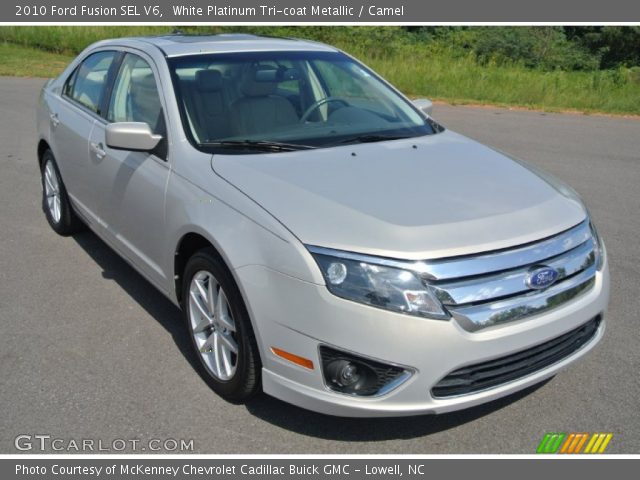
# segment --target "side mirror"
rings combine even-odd
[[[105,138],[107,146],[114,149],[136,151],[150,151],[154,149],[162,139],[162,135],[153,134],[152,130],[148,124],[143,122],[119,122],[106,125]]]
[[[433,105],[432,101],[428,99],[417,99],[413,101],[414,106],[415,106],[425,114],[429,116],[431,116],[432,115]]]

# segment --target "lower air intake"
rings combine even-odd
[[[599,315],[585,324],[556,338],[531,348],[504,357],[481,363],[464,367],[450,373],[436,384],[431,391],[433,397],[444,398],[474,393],[504,384],[521,378],[541,370],[562,360],[578,350],[592,339],[597,332],[601,319]]]

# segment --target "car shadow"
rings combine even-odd
[[[101,239],[90,230],[77,234],[72,237],[79,246],[101,267],[103,278],[114,281],[170,334],[178,349],[194,368],[198,367],[198,360],[191,352],[190,340],[183,326],[180,309],[176,306],[124,260]]]
[[[312,412],[289,404],[264,394],[260,394],[244,405],[249,413],[264,421],[276,426],[302,435],[331,440],[350,441],[378,441],[416,438],[451,429],[495,412],[525,397],[548,383],[551,379],[547,380],[516,393],[488,403],[460,411],[446,414],[388,418],[351,418],[335,417]],[[83,232],[72,236],[76,242],[102,269],[102,274],[105,279],[113,280],[170,334],[178,349],[199,375],[203,376],[198,360],[192,352],[189,338],[182,324],[180,310],[97,236],[92,232]]]

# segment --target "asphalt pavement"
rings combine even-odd
[[[139,448],[149,439],[193,439],[193,453],[259,454],[264,453],[398,454],[461,453],[533,453],[545,432],[613,432],[608,453],[640,453],[640,119],[485,108],[435,105],[434,117],[448,127],[539,166],[565,180],[581,194],[590,209],[608,249],[612,281],[612,293],[605,338],[591,354],[542,385],[486,405],[446,415],[388,419],[344,419],[315,414],[262,395],[246,405],[229,404],[211,391],[195,371],[177,309],[92,233],[82,233],[73,238],[60,238],[50,229],[41,210],[39,175],[36,162],[35,105],[43,80],[0,77],[0,454],[18,453],[14,445],[16,435],[49,435],[62,440],[57,447],[88,438],[112,448],[116,439],[127,440],[127,451],[131,451],[132,439],[140,439]]]

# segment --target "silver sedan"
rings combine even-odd
[[[64,236],[89,227],[184,312],[184,322],[204,380],[229,401],[244,401],[260,391],[315,411],[344,416],[387,416],[447,412],[499,398],[550,377],[592,349],[604,335],[609,279],[605,248],[580,198],[571,188],[535,168],[444,128],[432,118],[430,100],[410,101],[368,67],[333,47],[313,42],[242,35],[196,36],[175,35],[103,41],[90,46],[42,90],[38,111],[38,159],[42,174],[44,213],[53,230]]]

